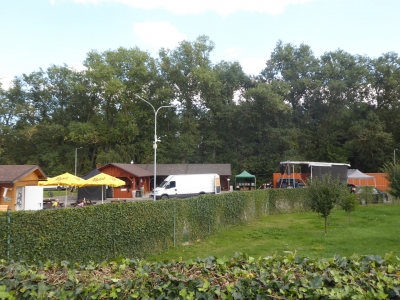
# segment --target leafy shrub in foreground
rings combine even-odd
[[[213,257],[186,262],[150,263],[142,260],[122,259],[96,264],[92,263],[84,265],[65,262],[58,263],[48,262],[38,265],[29,265],[25,263],[14,263],[0,262],[0,299],[169,299],[303,299],[307,298],[320,299],[398,299],[400,295],[400,266],[398,261],[394,261],[391,253],[384,258],[373,256],[354,256],[349,259],[336,256],[330,259],[315,259],[301,258],[290,253],[282,258],[274,256],[256,259],[240,255],[228,260],[217,259]]]

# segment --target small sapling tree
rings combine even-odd
[[[339,203],[338,203],[342,209],[348,213],[348,221],[350,221],[350,213],[355,210],[356,206],[357,196],[353,193],[348,193],[339,198]]]
[[[316,212],[320,214],[324,218],[325,226],[325,236],[327,233],[327,220],[332,210],[342,197],[345,197],[346,193],[350,193],[347,188],[344,184],[341,184],[339,179],[332,178],[330,174],[325,174],[320,178],[316,177],[308,180],[308,187],[306,188],[307,194],[307,204],[311,210]]]

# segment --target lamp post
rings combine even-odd
[[[154,140],[153,144],[154,154],[154,174],[153,191],[154,199],[152,200],[156,201],[156,195],[155,191],[156,185],[156,156],[157,142],[159,141],[157,138],[156,129],[157,131],[157,117],[158,111],[162,108],[172,108],[175,106],[162,106],[160,107],[156,110],[152,104],[140,96],[136,94],[132,94],[143,101],[147,103],[151,106],[153,110],[155,115],[154,118]]]
[[[394,164],[396,164],[396,150],[399,150],[397,149],[398,148],[394,149],[394,154],[393,158],[394,160]]]
[[[76,177],[77,173],[77,151],[78,149],[82,149],[84,147],[78,147],[80,148],[75,148],[75,172],[74,174]]]

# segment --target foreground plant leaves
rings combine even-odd
[[[177,299],[271,299],[275,298],[286,299],[310,298],[355,299],[395,299],[400,297],[400,263],[391,255],[387,255],[383,258],[376,256],[354,256],[350,259],[337,256],[333,258],[315,260],[297,257],[290,252],[287,256],[280,257],[276,256],[256,259],[239,254],[229,260],[222,260],[211,257],[188,262],[150,263],[143,260],[129,259],[120,259],[99,264],[91,263],[86,265],[48,262],[39,266],[12,262],[0,261],[0,299]]]

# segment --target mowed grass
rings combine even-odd
[[[219,258],[223,257],[228,258],[233,257],[237,251],[255,257],[262,257],[276,254],[285,256],[285,251],[297,252],[297,256],[313,258],[329,258],[337,254],[343,257],[349,257],[354,254],[363,255],[376,255],[383,256],[387,253],[393,252],[400,257],[400,205],[384,204],[357,206],[355,211],[350,214],[350,222],[346,212],[334,208],[328,221],[328,235],[324,234],[324,219],[312,212],[287,214],[269,215],[253,222],[232,227],[227,230],[209,236],[205,239],[188,245],[181,245],[166,252],[145,258],[149,261],[159,261],[186,260],[213,256]]]
[[[55,190],[47,191],[49,190],[44,190],[43,193],[43,198],[55,198],[57,197],[62,198],[60,197],[65,197],[66,193],[68,195],[70,195],[70,191],[68,189],[67,193],[65,190]],[[73,195],[76,195],[76,192],[74,192]]]

